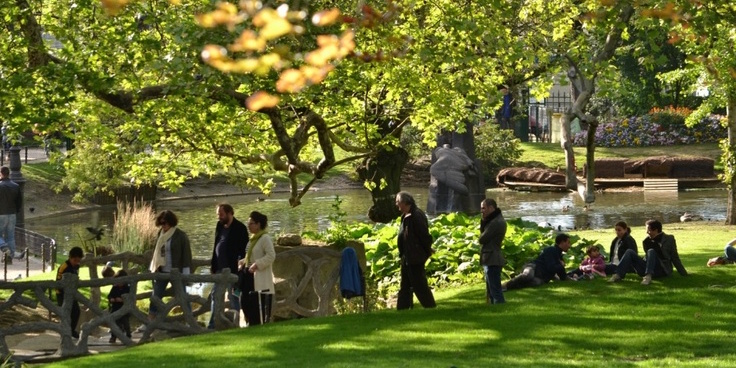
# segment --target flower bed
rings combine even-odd
[[[684,117],[672,119],[673,114],[660,112],[638,117],[632,117],[619,121],[599,124],[595,135],[596,145],[603,147],[624,147],[670,145],[681,144],[714,143],[727,137],[727,130],[722,123],[725,117],[717,115],[711,115],[703,119],[693,127],[684,126]],[[587,141],[587,131],[582,131],[574,136],[573,141],[575,146],[585,146]]]

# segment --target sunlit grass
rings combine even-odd
[[[637,159],[656,156],[680,156],[684,157],[701,156],[715,159],[715,167],[717,171],[722,171],[723,167],[720,161],[721,150],[716,143],[706,144],[639,147],[608,148],[604,147],[596,147],[595,158],[604,158],[611,157]],[[524,166],[524,164],[534,162],[543,164],[545,167],[554,169],[558,167],[565,168],[565,157],[559,143],[538,143],[522,143],[522,155],[517,166]],[[574,147],[575,157],[578,168],[582,167],[586,160],[586,147]]]
[[[721,254],[724,243],[736,234],[731,227],[709,223],[666,225],[664,231],[676,235],[683,261],[691,276],[657,279],[648,287],[639,284],[640,278],[631,275],[617,284],[610,284],[601,278],[589,281],[552,283],[538,288],[517,290],[506,293],[507,304],[490,306],[485,303],[484,290],[481,284],[437,290],[438,308],[429,310],[419,308],[409,311],[384,310],[368,313],[286,321],[254,328],[232,330],[154,343],[120,351],[50,364],[61,367],[126,367],[136,360],[151,366],[216,367],[244,364],[257,367],[484,367],[493,366],[516,367],[659,367],[663,366],[710,367],[733,366],[736,362],[732,339],[732,327],[736,322],[733,306],[736,295],[736,266],[705,267],[706,259]],[[597,239],[607,250],[614,231],[577,231],[577,235]],[[632,233],[639,243],[644,235],[644,228],[637,224]]]

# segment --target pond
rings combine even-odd
[[[518,217],[564,230],[579,228],[612,228],[615,222],[623,220],[633,226],[643,225],[646,220],[652,218],[658,219],[665,224],[679,222],[682,214],[686,212],[702,216],[705,221],[725,221],[727,198],[727,191],[714,189],[673,192],[609,192],[597,193],[595,202],[587,211],[578,195],[574,193],[546,192],[522,192],[500,189],[494,189],[487,192],[487,197],[496,199],[506,218]],[[330,226],[329,215],[336,213],[332,206],[337,195],[343,201],[340,207],[346,214],[347,222],[369,221],[366,214],[372,202],[369,193],[362,189],[310,192],[299,207],[290,208],[288,204],[288,194],[275,194],[261,202],[258,195],[244,195],[215,198],[206,198],[165,201],[156,203],[157,210],[170,209],[179,216],[181,229],[187,232],[191,240],[195,257],[204,258],[211,256],[216,221],[215,206],[221,202],[230,203],[235,209],[235,217],[244,222],[251,211],[257,210],[269,216],[269,226],[271,234],[286,233],[299,233],[305,230],[324,230]],[[30,230],[55,238],[60,249],[67,250],[82,243],[79,239],[89,239],[91,235],[87,232],[86,227],[106,227],[106,236],[111,233],[114,208],[105,208],[79,213],[26,220],[26,227]],[[428,188],[404,188],[414,195],[421,208],[426,207]]]

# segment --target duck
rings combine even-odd
[[[587,203],[585,206],[584,204],[583,211],[592,211],[592,209]]]
[[[565,205],[564,207],[563,205],[562,212],[568,212],[570,210],[570,206],[569,205]]]
[[[699,215],[685,212],[680,218],[680,221],[683,222],[698,221],[702,221],[703,219],[703,217]]]

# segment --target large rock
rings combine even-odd
[[[302,244],[302,239],[300,235],[296,234],[286,234],[279,236],[277,239],[277,245],[282,246],[301,246]]]

